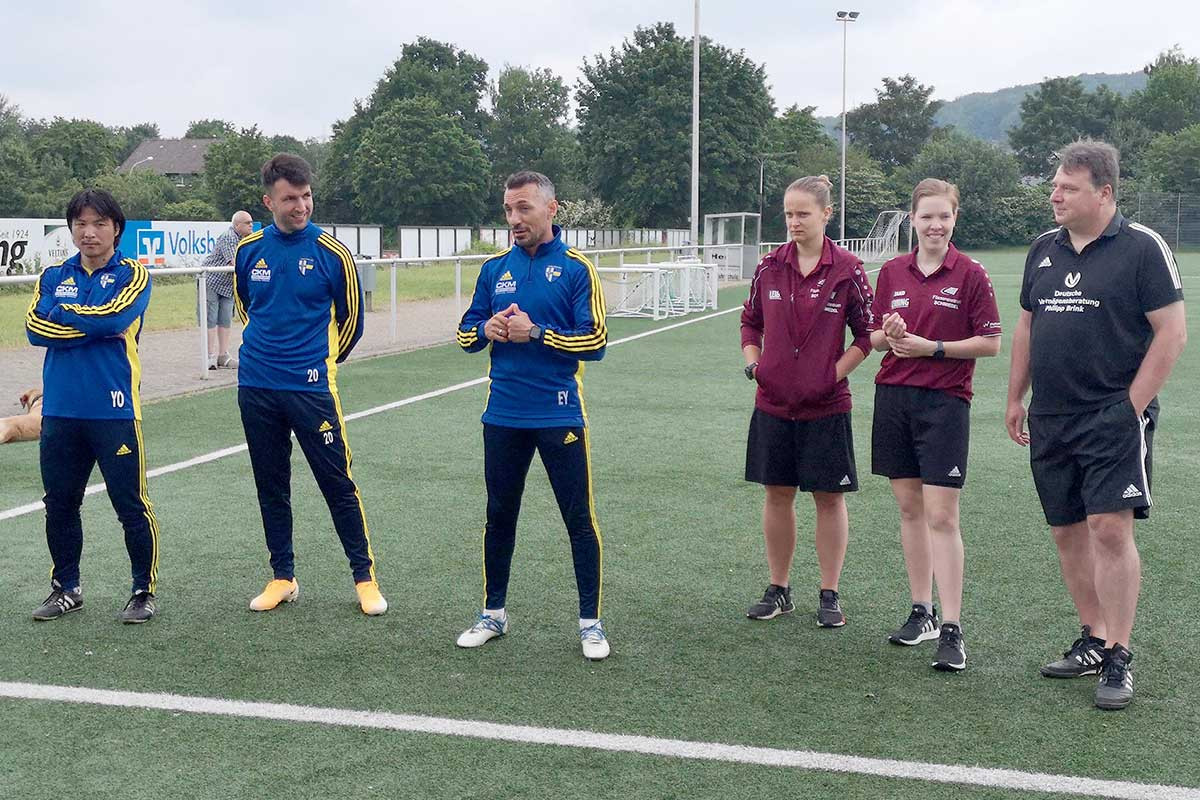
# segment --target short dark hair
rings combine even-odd
[[[548,200],[556,198],[556,191],[553,182],[544,174],[529,170],[521,170],[510,175],[505,182],[505,190],[516,189],[533,183],[538,186]]]
[[[69,202],[66,212],[66,220],[69,228],[73,227],[73,221],[80,216],[85,209],[90,209],[100,217],[112,221],[116,232],[116,239],[118,243],[126,225],[126,218],[119,204],[113,196],[104,189],[83,189],[74,195]]]
[[[310,186],[312,182],[312,170],[308,162],[299,156],[288,153],[280,153],[268,160],[261,168],[262,183],[265,188],[270,189],[281,178],[294,186]]]
[[[1102,189],[1106,184],[1111,186],[1114,199],[1116,198],[1119,180],[1119,151],[1112,145],[1102,141],[1087,139],[1081,139],[1066,146],[1057,154],[1062,168],[1069,173],[1085,168],[1090,174],[1090,180],[1096,190]]]

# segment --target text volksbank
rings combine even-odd
[[[206,255],[213,251],[216,236],[206,233],[198,233],[194,231],[178,232],[164,231],[169,255],[187,256],[192,255]]]

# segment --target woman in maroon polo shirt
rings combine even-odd
[[[1000,348],[1001,323],[989,277],[981,265],[956,249],[951,242],[958,211],[958,188],[942,180],[926,179],[917,184],[912,194],[911,221],[919,243],[916,250],[886,262],[878,275],[871,340],[876,350],[887,351],[877,375],[872,437],[872,473],[888,477],[900,511],[901,538],[913,604],[908,621],[888,638],[897,645],[913,645],[936,638],[940,642],[931,666],[944,671],[962,671],[967,663],[960,624],[963,573],[963,548],[959,523],[959,498],[967,470],[969,414],[975,358],[995,356]],[[932,601],[935,578],[943,614],[940,621]]]
[[[746,375],[758,385],[748,439],[745,479],[766,486],[763,525],[770,582],[762,599],[747,611],[748,618],[769,619],[794,609],[788,580],[797,538],[794,501],[797,491],[811,492],[815,506],[815,541],[821,577],[817,618],[821,627],[840,627],[846,623],[838,599],[838,583],[848,541],[848,520],[844,493],[858,489],[850,421],[851,398],[847,376],[870,353],[871,289],[859,259],[823,234],[832,212],[828,177],[805,177],[790,184],[784,196],[785,218],[790,241],[768,254],[757,267],[740,323]],[[855,336],[852,347],[844,347],[846,326]]]

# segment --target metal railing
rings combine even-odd
[[[430,266],[436,264],[454,264],[454,298],[458,317],[465,311],[463,288],[463,269],[465,264],[485,261],[497,254],[480,254],[425,258],[418,257],[400,258],[356,259],[354,264],[361,270],[382,267],[389,268],[390,307],[389,312],[389,342],[396,342],[398,334],[397,276],[400,270]],[[579,250],[598,264],[600,256],[617,254],[618,268],[628,263],[632,266],[652,265],[656,254],[676,255],[683,258],[685,253],[711,253],[742,247],[736,244],[673,247],[669,246],[654,246],[584,250]],[[198,300],[207,295],[207,275],[233,272],[233,266],[218,267],[155,268],[150,271],[153,276],[179,275],[197,275]],[[207,379],[209,357],[207,327],[207,304],[198,301],[200,374],[201,379]],[[0,275],[0,286],[37,283],[41,275]],[[644,253],[644,261],[634,261],[632,257]]]

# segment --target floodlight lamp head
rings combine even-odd
[[[848,15],[851,21],[855,21],[859,16],[861,12],[855,11],[850,11]]]

